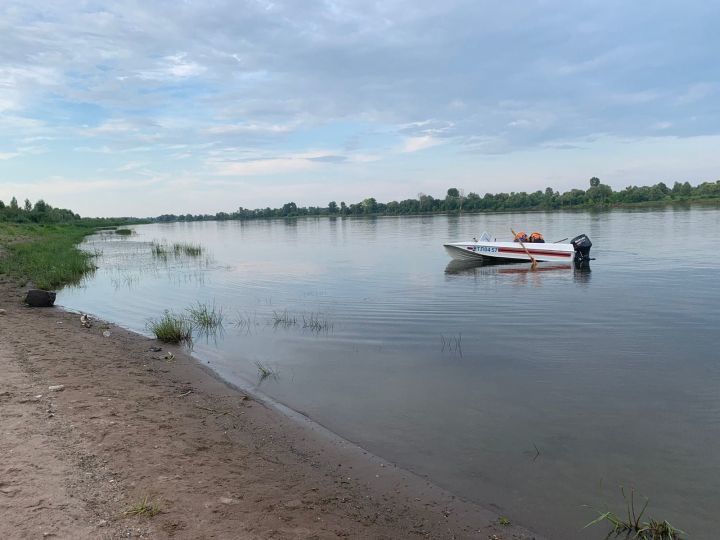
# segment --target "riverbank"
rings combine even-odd
[[[158,342],[98,321],[90,328],[83,328],[77,315],[57,309],[34,310],[21,305],[22,291],[6,279],[0,285],[0,334],[0,369],[5,375],[0,383],[0,451],[5,458],[0,469],[0,537],[29,538],[54,535],[59,538],[116,538],[121,537],[172,538],[473,538],[526,539],[539,537],[517,527],[500,525],[499,515],[458,499],[430,483],[323,432],[312,424],[288,418],[259,400],[220,382],[181,349],[163,346],[163,351],[153,351]],[[127,515],[130,510],[160,511],[154,517]],[[62,384],[62,391],[48,390]]]

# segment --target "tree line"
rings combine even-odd
[[[215,214],[164,214],[155,219],[161,222],[179,221],[240,220],[285,217],[316,216],[401,215],[456,212],[487,212],[511,210],[541,210],[597,208],[646,203],[659,203],[720,198],[720,181],[700,183],[694,186],[687,182],[675,182],[671,188],[662,182],[649,186],[630,186],[620,191],[616,191],[593,176],[588,189],[574,189],[561,193],[550,187],[533,192],[486,193],[483,197],[473,191],[467,194],[456,188],[448,189],[445,197],[437,198],[421,193],[416,198],[382,203],[371,197],[360,202],[348,204],[331,200],[326,207],[315,206],[301,207],[294,202],[289,202],[278,208],[247,209],[242,207],[233,212],[219,212]]]
[[[142,223],[150,221],[133,218],[84,218],[70,210],[53,207],[41,199],[33,203],[27,198],[21,206],[14,196],[7,205],[0,199],[0,222],[50,224],[70,224],[92,226],[106,226],[136,223]]]

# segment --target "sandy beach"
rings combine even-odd
[[[77,315],[58,308],[32,309],[22,305],[23,292],[8,282],[0,285],[0,373],[0,454],[0,538],[444,538],[527,539],[539,537],[513,525],[500,525],[498,513],[459,499],[422,478],[394,466],[333,435],[310,421],[285,415],[262,399],[226,385],[179,347],[169,346],[100,321],[85,329]],[[154,517],[127,515],[142,502],[160,511]]]

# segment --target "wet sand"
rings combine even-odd
[[[497,513],[460,499],[417,476],[396,467],[331,434],[297,415],[287,416],[260,398],[226,385],[182,350],[99,321],[84,329],[78,315],[57,308],[33,309],[21,305],[23,292],[10,283],[0,284],[0,379],[0,538],[209,538],[232,539],[418,538],[541,539],[519,527],[499,525]],[[124,515],[126,511],[146,499],[161,511],[153,517]],[[48,387],[62,385],[62,390],[50,391]]]

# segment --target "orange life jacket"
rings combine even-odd
[[[530,240],[531,242],[535,242],[544,241],[543,235],[541,233],[537,232],[533,232],[530,236]]]
[[[526,242],[528,241],[528,237],[526,233],[522,231],[516,234],[514,241],[517,242]]]

